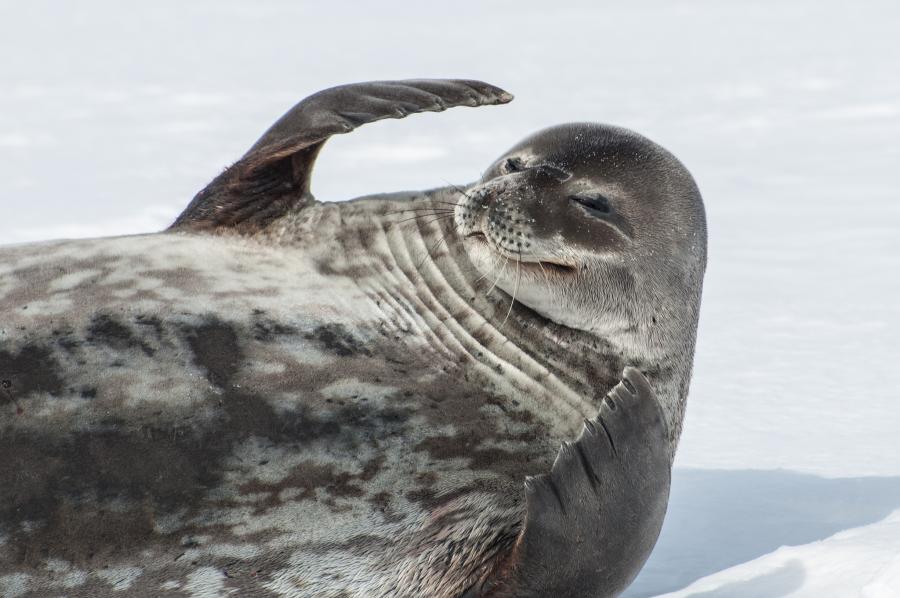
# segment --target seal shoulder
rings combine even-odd
[[[554,596],[585,597],[617,595],[629,585],[649,556],[659,534],[665,514],[670,484],[670,464],[667,451],[667,429],[661,408],[646,378],[635,368],[626,368],[622,379],[603,400],[598,417],[586,421],[580,437],[574,442],[563,444],[549,474],[528,478],[525,483],[527,506],[526,517],[520,534],[510,553],[484,581],[464,594],[465,598],[490,598]]]
[[[170,230],[210,230],[229,228],[244,232],[259,230],[291,209],[312,201],[310,190],[310,178],[317,155],[329,136],[350,132],[363,124],[389,118],[403,118],[413,113],[442,111],[451,107],[502,104],[511,101],[512,96],[501,89],[479,81],[463,80],[421,79],[415,80],[368,82],[335,87],[317,93],[301,101],[280,118],[250,149],[247,153],[199,192],[171,226]]]

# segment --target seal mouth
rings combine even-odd
[[[510,254],[504,251],[500,248],[494,247],[483,232],[479,231],[473,231],[465,236],[465,239],[471,240],[477,243],[482,244],[490,250],[504,257],[519,263],[520,267],[533,267],[537,270],[539,269],[545,272],[555,272],[561,274],[571,274],[577,271],[577,266],[573,264],[550,259],[523,259],[522,256]]]

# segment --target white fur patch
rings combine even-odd
[[[100,569],[93,574],[111,585],[114,592],[124,591],[129,589],[137,578],[143,573],[143,569],[139,567],[116,567],[118,568]]]
[[[18,598],[25,595],[29,590],[29,582],[32,576],[22,573],[13,574],[0,576],[0,596],[7,598]]]
[[[223,573],[216,569],[211,567],[200,567],[187,576],[187,582],[182,590],[192,598],[213,598],[235,594],[234,590],[229,590],[225,588],[225,582],[226,578]]]

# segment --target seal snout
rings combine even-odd
[[[456,207],[455,218],[458,234],[464,241],[470,253],[494,265],[508,261],[526,269],[532,267],[543,276],[549,273],[566,274],[577,270],[577,265],[555,248],[553,239],[543,237],[541,225],[542,196],[530,182],[535,174],[521,172],[514,175],[499,177],[464,192]],[[544,178],[547,173],[539,173]]]
[[[510,201],[501,197],[489,205],[484,218],[486,226],[484,230],[487,238],[491,241],[493,245],[506,254],[521,255],[530,253],[534,238],[532,227],[535,221],[524,212],[518,202]]]
[[[512,257],[530,253],[534,242],[533,225],[537,219],[528,215],[523,208],[523,196],[521,190],[505,181],[491,181],[464,194],[456,207],[455,220],[460,235],[464,238],[488,243],[494,250]]]

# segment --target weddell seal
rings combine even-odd
[[[667,503],[671,460],[679,437],[692,364],[706,248],[704,211],[699,191],[686,169],[661,147],[626,129],[587,123],[556,126],[532,135],[501,156],[475,184],[424,191],[374,195],[339,203],[319,203],[310,192],[310,173],[327,137],[375,120],[452,107],[507,103],[509,93],[477,81],[417,80],[349,85],[320,92],[294,106],[241,158],[201,191],[169,229],[157,234],[12,246],[0,250],[0,589],[4,596],[140,596],[493,597],[618,595],[634,578],[656,541]]]

